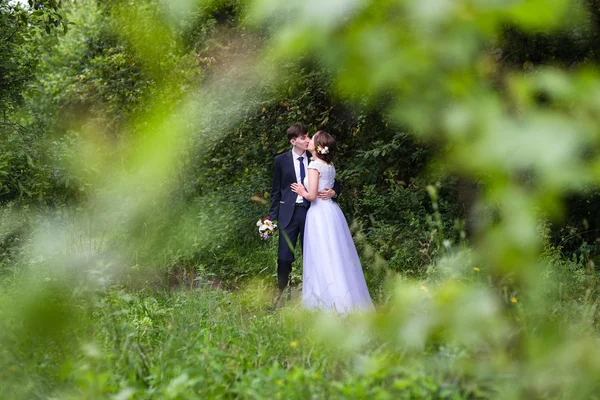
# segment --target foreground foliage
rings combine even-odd
[[[17,49],[29,36],[3,36],[2,54],[8,54],[15,84],[1,92],[4,107],[0,158],[1,346],[0,390],[9,397],[194,397],[345,397],[590,398],[597,395],[599,370],[596,247],[573,227],[552,244],[548,224],[564,217],[564,197],[594,194],[600,175],[598,107],[600,79],[593,46],[577,53],[592,57],[587,65],[538,65],[513,46],[522,38],[559,34],[576,37],[592,29],[565,17],[570,10],[587,15],[577,0],[518,0],[510,2],[445,1],[432,8],[428,2],[394,1],[255,1],[143,2],[81,0],[64,4],[64,13],[76,26],[59,38],[39,36],[44,26],[61,24],[55,1],[29,2],[44,8],[11,10],[6,1],[0,2],[3,21],[9,26],[30,28],[40,55],[35,62]],[[343,319],[306,314],[293,307],[274,314],[264,311],[270,296],[262,284],[242,288],[255,277],[274,273],[275,242],[261,242],[254,233],[255,221],[266,213],[272,158],[288,147],[282,131],[296,121],[332,132],[342,143],[339,166],[346,187],[340,202],[352,224],[368,281],[380,309],[378,315]],[[203,289],[161,295],[166,283]],[[467,244],[461,216],[466,215],[471,241]],[[233,293],[206,287],[238,288]]]

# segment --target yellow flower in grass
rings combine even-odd
[[[475,267],[474,266],[473,271],[478,272],[481,270],[477,267]]]
[[[295,340],[291,342],[290,345],[292,348],[296,348],[298,344],[299,343]]]
[[[423,286],[425,285],[420,285],[419,289],[426,292],[428,291],[427,287]]]
[[[517,303],[518,301],[516,297],[511,297],[511,303]]]

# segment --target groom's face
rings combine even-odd
[[[303,134],[294,139],[291,139],[290,143],[291,142],[297,153],[301,153],[307,150],[310,140],[310,136],[309,138],[308,134]]]

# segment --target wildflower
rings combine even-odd
[[[478,272],[481,270],[477,267],[475,267],[474,266],[473,271]]]
[[[516,297],[511,297],[511,303],[517,303],[518,301]]]
[[[425,285],[420,285],[419,289],[426,292],[428,291],[427,287],[423,286]]]
[[[296,348],[298,344],[298,342],[294,340],[294,341],[291,342],[290,345],[292,348]]]

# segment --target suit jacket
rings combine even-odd
[[[297,182],[296,178],[296,174],[294,166],[294,158],[292,155],[293,150],[291,150],[275,156],[272,190],[271,195],[271,205],[269,215],[272,220],[277,220],[279,229],[284,229],[289,223],[292,217],[297,197],[296,193],[292,192],[291,188],[291,184]],[[333,189],[338,196],[341,192],[341,187],[336,179]],[[311,153],[307,151],[307,156],[309,159],[312,157]]]

